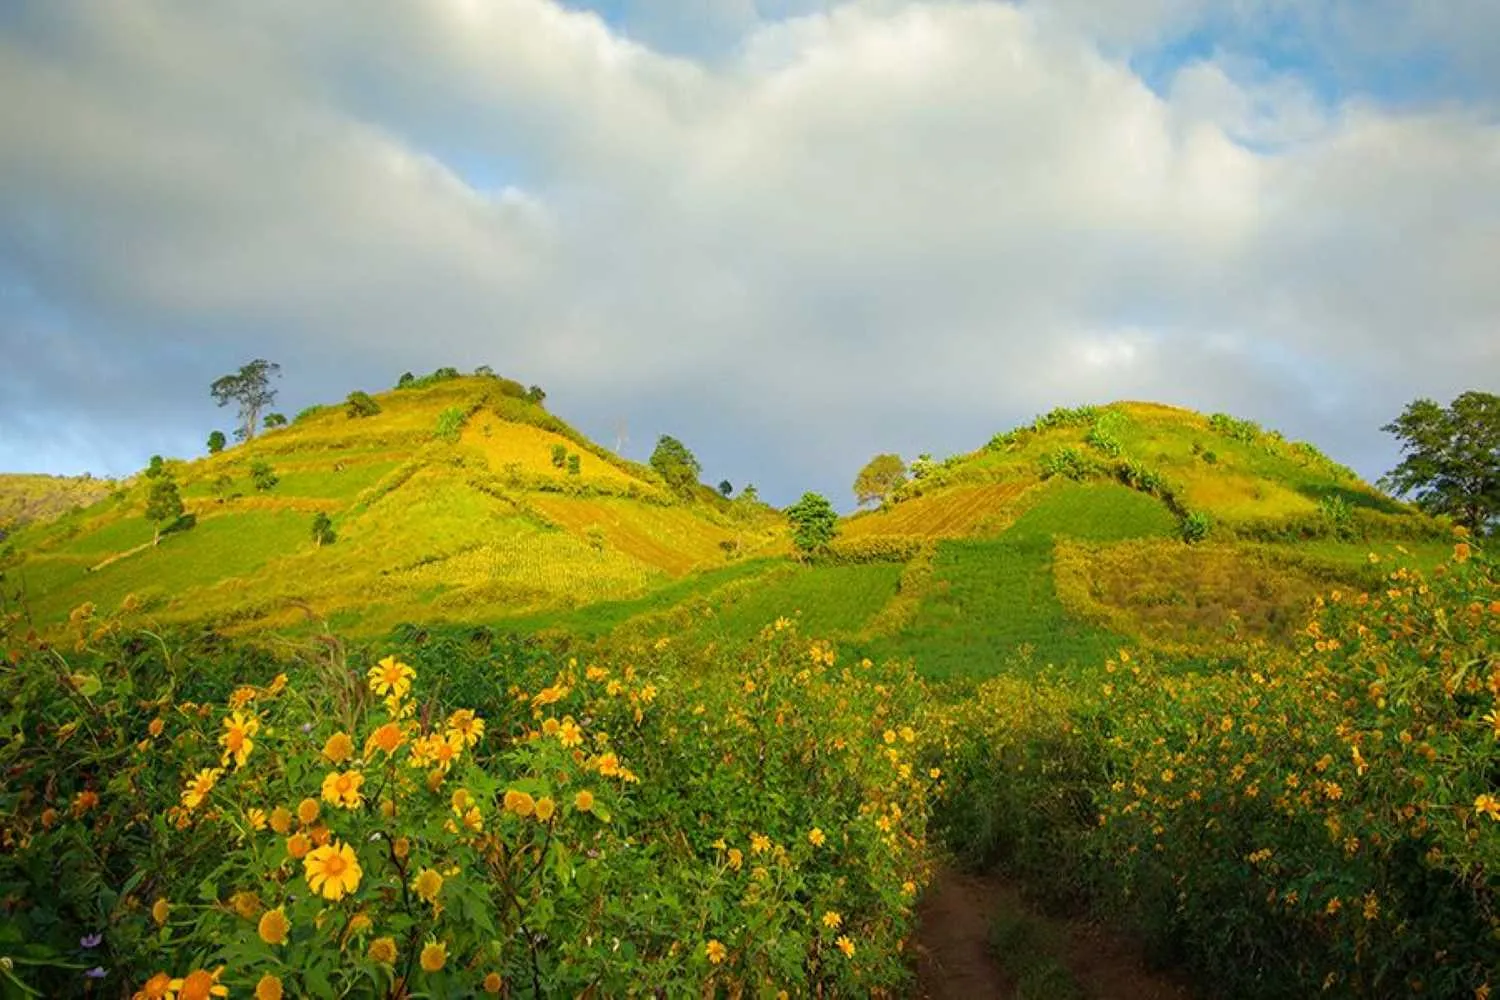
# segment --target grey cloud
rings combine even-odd
[[[600,18],[543,0],[450,1],[384,7],[275,1],[226,14],[167,4],[34,6],[0,29],[0,268],[0,337],[22,365],[0,373],[0,462],[125,472],[162,447],[195,448],[220,416],[206,399],[207,381],[253,355],[283,362],[287,409],[389,383],[400,370],[486,363],[548,388],[553,408],[608,443],[623,418],[638,457],[665,431],[696,447],[713,477],[755,481],[778,502],[814,487],[844,500],[855,469],[874,450],[956,452],[1050,405],[1135,396],[1242,413],[1313,440],[1373,476],[1389,454],[1376,428],[1414,394],[1446,395],[1500,376],[1490,324],[1500,307],[1483,264],[1500,233],[1494,106],[1393,111],[1365,98],[1324,107],[1297,77],[1247,71],[1239,55],[1199,64],[1158,96],[1116,52],[1132,23],[1086,25],[1081,6],[878,2],[699,7],[736,41],[707,57],[644,30],[617,36]],[[1168,34],[1202,15],[1190,3],[1142,0],[1140,22]],[[662,30],[697,30],[661,6]]]

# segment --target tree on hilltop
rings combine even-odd
[[[893,491],[907,481],[905,464],[897,454],[880,454],[871,459],[859,472],[854,483],[854,490],[858,503],[862,506],[870,502],[881,503]]]
[[[233,401],[238,403],[241,425],[235,436],[245,440],[253,439],[261,412],[274,401],[277,391],[270,386],[272,377],[279,377],[280,365],[260,358],[240,367],[238,372],[220,377],[210,385],[210,394],[221,407]]]
[[[650,467],[657,471],[674,491],[685,494],[698,482],[701,466],[697,459],[678,439],[662,434],[649,460]]]
[[[1500,396],[1471,390],[1460,395],[1446,409],[1430,399],[1415,399],[1393,422],[1381,428],[1399,439],[1404,457],[1401,463],[1379,481],[1381,485],[1397,495],[1413,497],[1418,506],[1430,513],[1448,515],[1469,530],[1482,533],[1500,520]]]
[[[820,494],[807,492],[785,512],[791,524],[792,540],[800,553],[809,554],[824,550],[830,545],[836,535],[838,515],[828,500]]]
[[[222,452],[227,443],[226,438],[222,431],[215,430],[208,436],[207,445],[210,454],[216,455]]]

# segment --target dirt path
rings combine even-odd
[[[1056,920],[1038,915],[1024,905],[1017,887],[1001,879],[944,871],[927,892],[918,912],[916,997],[920,1000],[1045,1000],[1049,996],[1078,996],[1095,1000],[1191,1000],[1191,994],[1181,982],[1146,969],[1137,950],[1104,928],[1082,921]],[[998,920],[1029,942],[1012,963],[998,960],[990,942]]]

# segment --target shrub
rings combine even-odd
[[[346,416],[352,419],[373,416],[381,413],[381,408],[378,402],[368,393],[361,391],[354,391],[349,394],[346,400],[345,408]]]
[[[1330,493],[1320,498],[1318,504],[1319,515],[1327,522],[1329,532],[1340,539],[1348,540],[1354,536],[1353,514],[1352,507],[1343,497]]]
[[[1194,511],[1186,514],[1182,519],[1181,525],[1182,537],[1184,541],[1190,544],[1200,542],[1208,538],[1212,528],[1212,521],[1207,513],[1200,511]]]
[[[581,473],[581,457],[576,453],[567,455],[566,464],[567,473],[571,476],[579,476]]]
[[[215,455],[221,453],[227,444],[227,440],[222,431],[215,430],[208,436],[207,443],[207,447],[210,454]]]
[[[279,483],[279,477],[267,461],[258,458],[250,464],[249,471],[253,486],[256,490],[264,492],[272,489]]]
[[[561,469],[566,467],[568,452],[567,446],[561,443],[556,443],[551,448],[551,462],[554,467]]]
[[[465,411],[458,407],[448,407],[439,414],[434,431],[435,437],[450,443],[457,442],[467,418]]]
[[[294,418],[293,423],[300,423],[323,412],[328,411],[331,407],[324,405],[314,405],[305,408],[298,412]]]
[[[314,517],[311,528],[311,535],[316,547],[332,544],[336,541],[336,534],[333,528],[331,519],[326,512],[318,512]]]
[[[1040,475],[1044,479],[1060,476],[1075,480],[1082,480],[1094,474],[1098,468],[1096,464],[1073,447],[1065,447],[1043,455],[1040,460]]]
[[[279,412],[271,412],[266,414],[262,422],[263,428],[267,430],[279,428],[287,425],[288,421],[285,415]]]

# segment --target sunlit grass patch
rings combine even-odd
[[[954,537],[1002,530],[1019,509],[1023,495],[1032,484],[1024,481],[1018,482],[960,486],[893,504],[889,507],[845,520],[840,529],[841,536],[853,539],[877,535],[904,535],[929,538]]]

